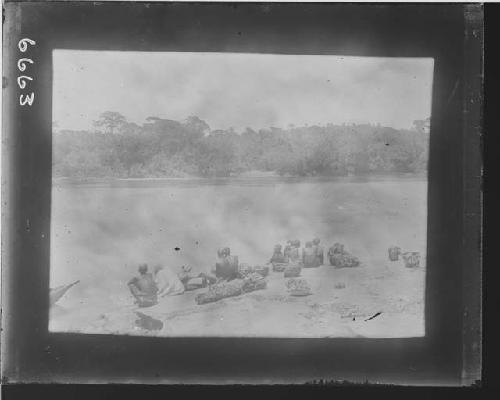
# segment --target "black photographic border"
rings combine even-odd
[[[3,161],[2,326],[3,382],[186,383],[304,383],[319,379],[356,382],[432,385],[456,385],[473,383],[480,365],[481,223],[480,193],[481,179],[480,140],[481,127],[482,7],[477,5],[443,4],[206,3],[163,3],[11,2],[4,5],[4,87]],[[365,56],[434,57],[434,76],[429,169],[427,274],[426,279],[426,334],[425,338],[393,339],[334,339],[160,338],[106,335],[59,334],[48,332],[48,311],[52,135],[52,49],[175,51],[215,51],[296,54],[331,54]],[[35,64],[28,67],[35,79],[29,84],[36,96],[32,107],[19,107],[17,58],[22,57],[16,43],[25,36],[37,42],[28,51]]]

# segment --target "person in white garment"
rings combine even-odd
[[[156,285],[158,289],[157,295],[160,297],[183,294],[185,290],[184,284],[182,283],[177,274],[171,268],[165,267],[159,264],[154,267],[154,277]]]

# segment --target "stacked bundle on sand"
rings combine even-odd
[[[267,266],[250,266],[249,264],[243,263],[239,265],[239,271],[238,273],[240,278],[244,278],[253,273],[257,273],[263,277],[267,276],[269,273],[269,267]]]
[[[253,272],[253,268],[248,264],[246,263],[240,263],[238,267],[238,274],[240,278],[242,278]]]
[[[286,282],[286,286],[288,290],[292,296],[306,296],[312,294],[311,288],[309,286],[306,280],[304,279],[299,279],[291,278]]]
[[[330,257],[330,261],[331,265],[336,267],[339,268],[348,268],[357,267],[361,264],[358,258],[348,253],[343,253],[345,254],[334,254],[334,255]]]
[[[228,282],[222,282],[215,284],[211,286],[208,292],[199,294],[196,296],[195,300],[197,304],[204,304],[217,301],[224,298],[229,297],[241,295],[243,293],[244,279],[235,279]]]
[[[344,245],[339,243],[335,243],[329,250],[329,255],[332,254],[341,254],[345,252]]]
[[[267,266],[254,266],[254,272],[255,272],[259,274],[264,277],[268,276],[269,274],[269,267]]]
[[[420,254],[417,252],[406,252],[402,254],[402,255],[405,265],[405,267],[410,268],[418,268],[420,265]]]
[[[227,282],[228,281],[221,282],[211,286],[208,292],[197,295],[195,300],[198,305],[215,302],[224,298],[238,296],[244,293],[251,292],[256,290],[265,289],[267,285],[267,283],[259,273],[252,273],[243,279],[238,278]]]
[[[329,250],[328,254],[329,256],[330,264],[338,268],[349,268],[356,267],[360,265],[359,259],[351,254],[345,250],[344,245],[339,243],[335,243]]]
[[[191,267],[182,266],[182,271],[177,274],[184,287],[185,290],[188,291],[206,287],[207,285],[215,283],[218,280],[215,276],[201,272],[196,275],[196,274],[191,273]]]
[[[200,277],[195,277],[191,278],[186,282],[185,286],[185,290],[189,291],[191,290],[195,290],[201,288],[203,288],[207,286],[207,280],[202,276],[198,276]]]
[[[277,263],[273,262],[272,265],[273,268],[271,269],[275,272],[283,272],[289,264],[290,263]]]
[[[330,257],[330,261],[331,265],[336,267],[339,268],[348,268],[357,267],[361,264],[358,258],[346,252],[347,253],[341,254],[335,254]]]
[[[286,268],[284,270],[284,277],[287,278],[299,277],[301,273],[301,266],[298,264],[293,264],[286,266]]]
[[[396,246],[395,246],[388,248],[388,252],[389,260],[392,261],[397,261],[399,260],[399,256],[401,253],[401,248]]]
[[[253,273],[249,275],[244,279],[243,291],[244,293],[251,292],[257,290],[265,289],[267,287],[267,283],[265,279],[263,279],[263,276],[258,273]]]

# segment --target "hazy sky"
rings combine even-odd
[[[121,112],[129,121],[141,124],[149,116],[178,120],[195,115],[206,121],[212,129],[225,129],[233,126],[238,132],[246,128],[285,127],[289,125],[366,122],[401,128],[410,127],[413,120],[430,117],[433,68],[433,60],[420,58],[379,58],[330,56],[245,54],[237,53],[190,53],[168,52],[163,53],[55,50],[53,54],[54,72],[53,117],[60,129],[89,129],[100,113],[107,110]]]

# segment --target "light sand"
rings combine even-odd
[[[289,337],[412,337],[425,335],[423,301],[425,268],[409,269],[404,267],[402,262],[387,262],[383,268],[373,269],[366,265],[357,268],[339,269],[329,266],[302,270],[302,276],[310,285],[314,294],[302,297],[295,297],[288,294],[282,273],[271,273],[267,279],[268,285],[266,289],[204,305],[197,305],[194,298],[199,293],[208,289],[201,289],[176,296],[162,298],[157,306],[146,308],[139,308],[132,305],[132,298],[123,293],[116,302],[105,307],[85,300],[80,301],[79,311],[66,309],[63,301],[52,310],[51,330],[87,333],[105,333],[139,335],[204,337],[208,336]],[[139,311],[163,322],[163,330],[149,331],[135,326],[136,315],[134,311]],[[345,283],[345,288],[334,288],[335,283]],[[370,320],[364,321],[378,312],[382,314]]]

